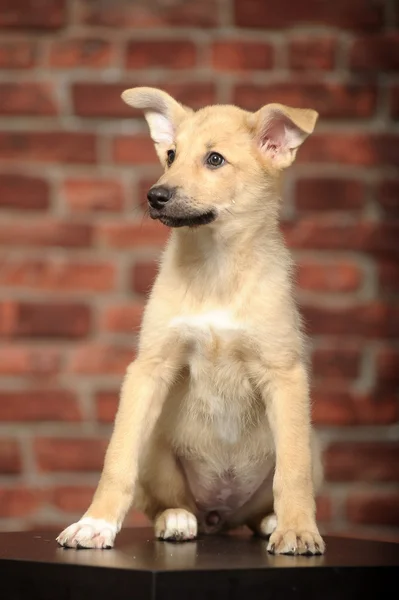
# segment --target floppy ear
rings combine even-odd
[[[276,168],[286,168],[294,161],[298,147],[303,143],[307,136],[313,132],[318,117],[318,113],[311,109],[300,109],[292,108],[279,104],[268,104],[263,107],[253,115],[254,120],[255,136],[257,145],[264,156],[268,157]]]
[[[129,105],[135,108],[143,109],[145,117],[149,126],[151,137],[155,144],[155,147],[161,162],[165,162],[165,153],[174,141],[177,128],[182,121],[195,111],[185,107],[180,104],[165,92],[156,88],[144,87],[136,87],[122,92],[122,99]]]

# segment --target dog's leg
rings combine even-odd
[[[233,518],[232,527],[236,527],[244,522],[256,535],[267,538],[273,533],[277,526],[277,518],[273,510],[273,499],[272,480],[268,477],[256,493]],[[312,456],[312,476],[314,489],[316,492],[320,489],[323,478],[323,473],[320,454],[321,454],[319,444],[314,432],[312,432],[311,442]],[[267,470],[271,469],[268,464]],[[274,473],[274,465],[272,471]]]
[[[134,504],[137,509],[143,511],[154,522],[155,536],[162,540],[185,541],[194,539],[197,535],[198,526],[195,514],[196,506],[181,466],[176,458],[170,445],[164,440],[159,437],[153,440],[144,459],[141,471],[140,492],[135,499]]]
[[[132,502],[138,469],[138,461],[140,449],[150,436],[179,366],[177,348],[174,353],[170,353],[166,360],[151,360],[137,359],[128,369],[122,388],[120,403],[112,436],[106,454],[102,475],[91,505],[80,521],[65,529],[57,538],[60,545],[68,547],[102,548],[112,547],[116,533],[120,530],[124,518]]]
[[[297,364],[289,370],[276,370],[272,372],[265,394],[270,424],[273,432],[276,450],[276,469],[273,483],[274,507],[277,519],[277,527],[270,537],[268,548],[269,552],[279,554],[316,554],[324,552],[325,545],[318,531],[315,519],[315,506],[312,465],[310,409],[307,374],[303,365]]]

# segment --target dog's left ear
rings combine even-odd
[[[193,114],[193,110],[180,104],[164,91],[159,89],[147,87],[138,87],[126,90],[122,94],[122,98],[126,103],[135,108],[142,109],[145,117],[149,126],[151,137],[155,144],[156,150],[162,163],[166,160],[166,151],[173,143],[177,129],[180,123],[191,114]]]
[[[277,168],[282,169],[291,165],[295,158],[297,150],[304,141],[313,131],[318,117],[318,113],[311,109],[300,109],[292,108],[279,104],[268,104],[252,115],[256,142],[261,153],[270,159],[273,165]]]

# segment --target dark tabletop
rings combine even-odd
[[[273,556],[266,553],[267,542],[245,533],[205,537],[197,541],[180,544],[154,541],[152,529],[125,529],[117,536],[115,548],[111,550],[77,550],[59,548],[51,534],[31,532],[0,533],[0,580],[3,588],[9,586],[6,598],[25,598],[45,600],[52,598],[74,600],[88,599],[94,593],[97,600],[104,598],[115,600],[131,598],[166,599],[172,598],[211,599],[255,598],[287,600],[304,598],[339,599],[372,598],[390,591],[399,574],[399,544],[342,538],[326,537],[327,549],[325,556]]]

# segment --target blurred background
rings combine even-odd
[[[323,442],[327,482],[318,500],[318,515],[323,532],[399,541],[399,301],[399,3],[394,0],[143,0],[0,0],[0,529],[60,528],[75,520],[87,508],[99,476],[116,409],[121,377],[132,358],[143,306],[168,229],[144,217],[147,190],[161,172],[142,116],[121,102],[120,93],[128,87],[145,84],[161,87],[194,109],[209,103],[234,103],[253,111],[269,101],[317,109],[321,117],[315,134],[306,141],[286,178],[282,228],[298,263],[298,295],[312,343],[313,379],[313,416]],[[144,524],[146,519],[132,512],[127,523]]]

